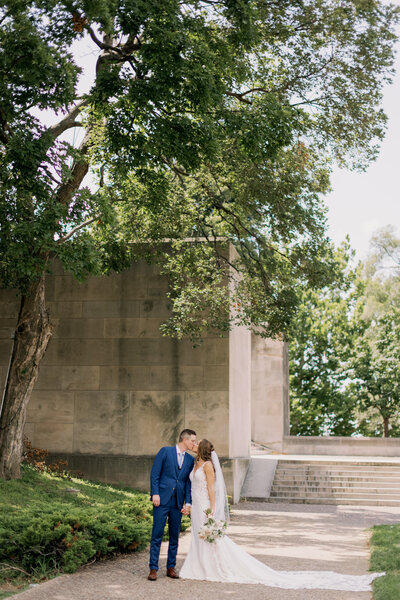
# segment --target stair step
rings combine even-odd
[[[400,464],[379,463],[370,460],[366,463],[337,461],[321,461],[317,463],[310,461],[289,461],[279,459],[276,469],[269,500],[271,502],[332,504],[375,505],[400,506]]]
[[[292,460],[283,458],[279,458],[279,465],[281,466],[300,467],[298,466],[307,467],[327,467],[325,466],[334,467],[341,466],[350,467],[356,467],[361,469],[365,467],[372,467],[396,469],[400,469],[400,461],[391,462],[390,460],[385,461],[365,460]]]
[[[350,492],[346,490],[339,490],[335,491],[331,490],[324,490],[312,492],[310,491],[292,491],[272,490],[270,496],[271,497],[290,497],[295,498],[299,497],[316,498],[324,497],[341,498],[339,497],[348,498],[361,498],[370,500],[377,499],[384,499],[388,500],[391,499],[400,501],[400,493],[391,494],[367,493],[357,490]]]
[[[319,467],[315,467],[303,468],[305,467],[292,468],[280,466],[278,464],[276,471],[279,473],[286,473],[290,474],[299,472],[300,473],[307,473],[311,472],[318,473],[335,473],[358,474],[362,475],[364,474],[371,473],[385,475],[395,476],[400,477],[400,470],[396,469],[386,469],[372,468],[370,467],[361,469],[357,468],[351,469],[345,467],[335,468]]]
[[[327,474],[324,475],[320,474],[313,474],[305,473],[307,474],[296,473],[283,475],[278,472],[275,476],[275,480],[290,481],[296,480],[319,481],[332,480],[337,481],[348,480],[352,481],[379,482],[383,483],[387,481],[394,483],[398,482],[400,485],[400,477],[378,476],[379,475],[371,476],[359,476],[353,475],[349,476],[343,475],[334,475],[330,476]]]
[[[297,487],[297,486],[316,487],[340,487],[344,486],[349,487],[357,487],[365,489],[374,488],[382,489],[387,488],[398,489],[400,492],[400,482],[368,480],[358,480],[356,481],[344,478],[340,480],[327,478],[323,480],[311,479],[296,479],[274,479],[274,486]]]
[[[348,472],[337,472],[299,471],[288,472],[276,471],[274,476],[281,479],[289,479],[298,478],[303,479],[309,478],[318,479],[335,478],[342,479],[344,478],[366,480],[370,479],[377,480],[387,480],[400,481],[400,476],[396,474],[369,472],[360,473]]]
[[[340,486],[328,485],[319,486],[299,484],[300,485],[283,485],[274,483],[272,490],[292,491],[304,490],[305,491],[320,491],[335,492],[345,490],[353,493],[357,491],[363,494],[366,493],[381,493],[385,494],[390,493],[396,493],[400,495],[400,488],[396,487],[372,487],[352,486],[344,485]]]
[[[371,468],[394,469],[400,469],[400,462],[392,463],[386,463],[347,461],[342,462],[338,461],[334,462],[326,461],[312,461],[308,462],[300,461],[290,461],[278,459],[280,466],[294,468],[306,468],[310,467],[321,468],[339,468],[343,467],[348,468]]]
[[[351,498],[336,497],[336,498],[329,497],[321,498],[315,498],[295,497],[297,498],[279,497],[275,496],[266,499],[267,502],[274,503],[292,503],[315,504],[340,505],[374,506],[400,506],[400,500],[384,499],[378,498],[380,499]]]

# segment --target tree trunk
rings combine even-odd
[[[389,438],[389,417],[383,417],[383,437],[387,438],[388,436]]]
[[[16,327],[13,347],[8,376],[6,381],[0,417],[0,479],[15,479],[20,478],[20,464],[23,447],[23,433],[27,407],[37,376],[40,362],[45,352],[52,333],[52,329],[45,303],[45,274],[30,286],[27,294],[21,298],[20,310]]]

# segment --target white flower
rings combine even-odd
[[[225,534],[227,526],[226,521],[216,521],[211,515],[211,510],[207,509],[205,512],[207,518],[204,524],[198,533],[199,537],[205,541],[211,543],[215,543],[217,538],[222,538]]]

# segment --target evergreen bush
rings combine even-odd
[[[22,480],[0,481],[0,578],[21,577],[22,570],[29,579],[38,580],[61,572],[70,573],[89,561],[99,559],[109,555],[143,550],[151,539],[152,517],[152,506],[149,499],[149,495],[126,488],[77,479],[72,479],[76,494],[65,493],[72,482],[44,472],[39,472],[29,465],[22,465]],[[189,526],[190,520],[184,517],[182,525],[183,530]]]

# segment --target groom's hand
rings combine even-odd
[[[157,507],[160,506],[160,496],[158,495],[154,495],[153,494],[152,499],[153,506]]]
[[[184,515],[188,516],[190,513],[190,505],[186,505],[186,503],[181,510],[181,513]]]

